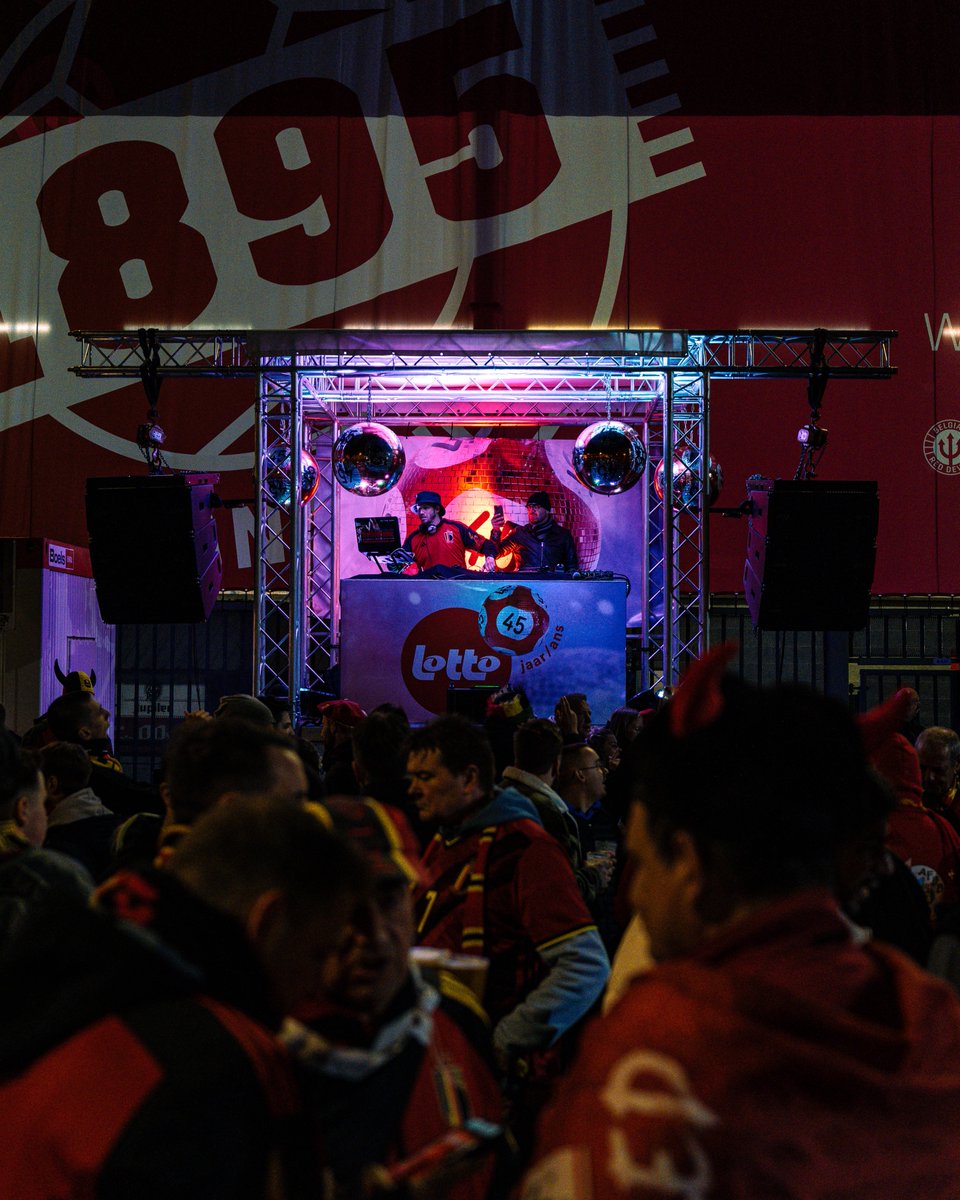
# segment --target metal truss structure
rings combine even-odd
[[[672,687],[686,658],[702,653],[708,641],[708,544],[706,491],[709,467],[709,399],[713,379],[809,379],[815,366],[832,379],[891,377],[891,331],[760,330],[756,331],[567,330],[525,331],[421,330],[306,330],[286,331],[147,331],[159,377],[258,377],[255,689],[288,691],[297,717],[302,692],[327,690],[338,655],[339,579],[333,450],[342,427],[365,418],[401,428],[430,423],[470,430],[584,424],[612,417],[642,429],[648,453],[638,557],[643,562],[641,687]],[[82,349],[78,377],[138,377],[145,355],[144,331],[75,333]],[[319,487],[310,505],[301,505],[301,478],[291,446],[310,450],[319,465]],[[685,470],[683,503],[675,496],[674,471]],[[664,463],[659,487],[654,473]]]
[[[185,378],[253,376],[257,372],[247,353],[247,335],[242,331],[189,331],[125,330],[109,332],[84,331],[72,333],[81,345],[81,362],[70,371],[81,377],[110,378],[139,377],[146,345],[155,345],[158,352],[158,370],[160,375]]]

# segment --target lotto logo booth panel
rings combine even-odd
[[[342,581],[341,676],[342,692],[368,708],[389,700],[403,705],[412,720],[426,720],[447,710],[448,689],[513,684],[524,688],[537,715],[551,716],[556,698],[568,691],[582,691],[588,694],[596,721],[603,722],[624,700],[626,662],[624,632],[626,584],[619,580],[516,579],[478,575],[476,579],[361,578]]]
[[[207,620],[219,593],[223,574],[211,501],[217,476],[165,476],[92,478],[87,480],[86,507],[92,569],[102,618],[106,623],[189,623]]]

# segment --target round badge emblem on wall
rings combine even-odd
[[[960,474],[960,420],[950,419],[936,423],[928,430],[924,438],[923,445],[924,456],[929,466],[939,473],[950,475]]]

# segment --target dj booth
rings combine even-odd
[[[485,530],[497,505],[522,523],[524,496],[546,489],[560,524],[578,536],[581,567],[615,566],[634,580],[629,623],[642,630],[638,684],[643,689],[675,684],[685,661],[703,652],[708,642],[707,516],[712,499],[708,409],[712,381],[723,379],[795,379],[800,382],[890,378],[890,331],[589,329],[585,330],[309,329],[150,331],[161,360],[154,377],[259,378],[253,567],[256,614],[253,691],[288,695],[296,719],[303,697],[335,688],[366,703],[396,694],[416,716],[439,710],[432,687],[507,678],[524,684],[540,712],[561,691],[584,690],[601,718],[624,686],[624,584],[616,580],[538,579],[478,575],[465,581],[355,577],[367,564],[344,560],[352,552],[339,517],[345,498],[359,495],[366,481],[339,477],[341,438],[369,424],[429,443],[426,454],[412,453],[398,478],[363,503],[372,516],[407,514],[420,489],[440,490],[452,518]],[[623,523],[606,519],[622,497],[574,471],[569,443],[551,435],[566,426],[587,444],[612,421],[641,434],[647,461],[636,490],[637,515]],[[75,332],[82,349],[78,377],[141,378],[146,362],[141,330]],[[624,539],[620,561],[611,559],[611,536]],[[499,595],[508,586],[526,587],[532,595]],[[391,672],[410,658],[402,685]],[[510,643],[490,644],[491,626]]]
[[[624,579],[580,578],[558,574],[529,573],[501,575],[463,571],[459,577],[434,578],[373,575],[342,580],[340,591],[341,631],[340,660],[342,693],[369,709],[387,700],[403,706],[411,720],[422,721],[447,710],[451,689],[491,689],[508,683],[523,687],[537,716],[552,716],[555,701],[564,693],[582,691],[589,695],[594,722],[603,723],[624,700],[626,664],[624,634],[627,586]]]

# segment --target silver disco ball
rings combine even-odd
[[[686,447],[675,454],[673,462],[673,502],[675,507],[684,508],[696,508],[698,503],[699,477],[699,456],[693,448]],[[705,484],[705,498],[707,507],[712,506],[718,498],[723,484],[723,474],[722,469],[716,459],[710,456],[707,477]],[[654,484],[658,496],[663,500],[664,492],[665,460],[661,460],[655,471]]]
[[[290,451],[282,447],[276,447],[266,455],[264,466],[264,484],[274,501],[280,506],[289,507],[291,496],[290,463]],[[319,483],[319,468],[316,460],[310,452],[301,449],[300,464],[301,505],[308,503],[316,493]]]
[[[341,486],[358,495],[366,497],[379,496],[394,487],[400,478],[405,466],[405,453],[399,438],[392,430],[378,423],[367,421],[349,427],[339,435],[333,449],[333,467],[336,478]]]
[[[577,439],[573,452],[573,466],[578,479],[592,491],[606,495],[624,492],[636,484],[643,475],[647,456],[641,436],[636,429],[621,422],[608,420],[594,424],[583,430]]]

